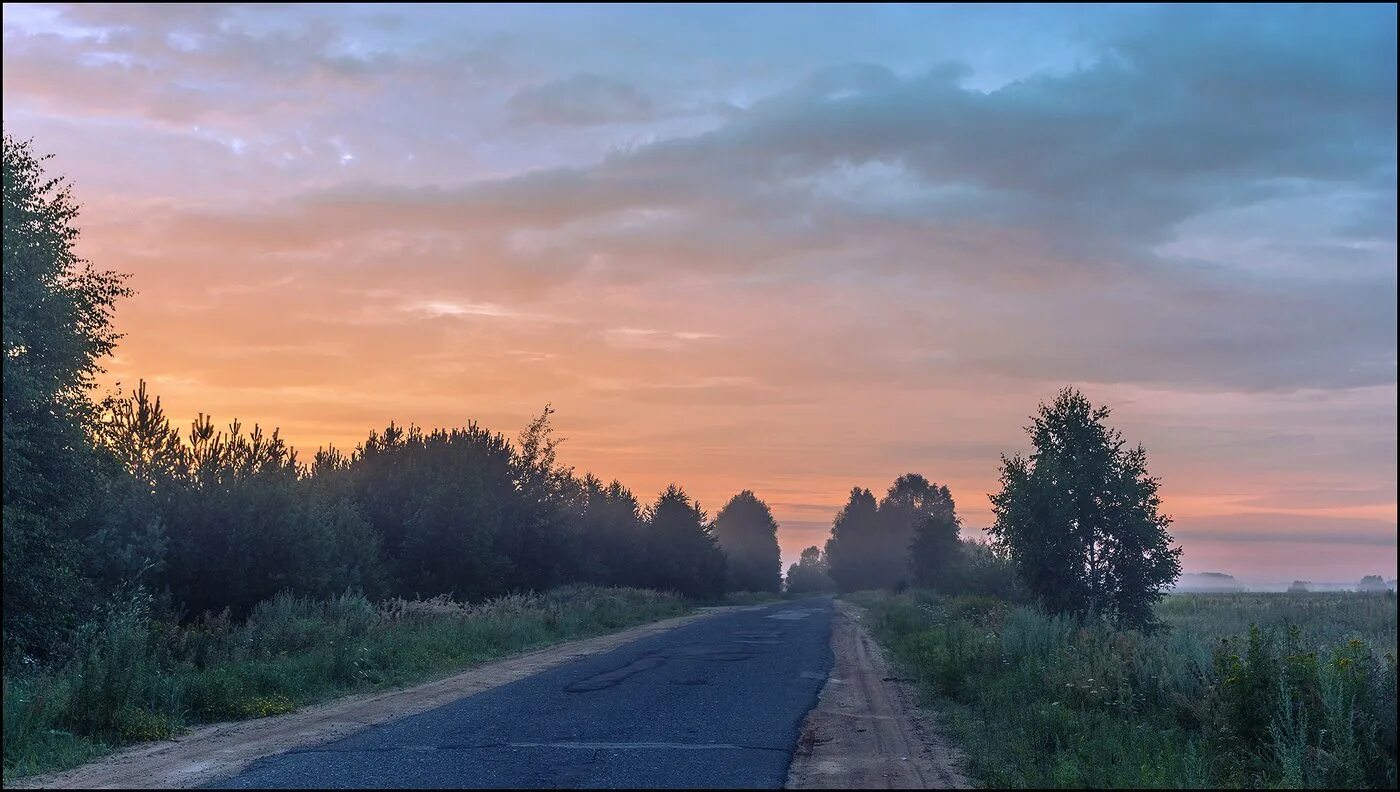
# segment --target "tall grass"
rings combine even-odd
[[[914,590],[900,595],[862,594],[855,599],[870,608],[866,621],[946,718],[948,727],[968,752],[974,775],[989,787],[1394,787],[1396,782],[1395,595],[1190,595],[1166,599],[1159,613],[1173,629],[1158,634],[1120,633],[985,597],[941,597]]]
[[[394,600],[376,605],[357,595],[318,600],[282,595],[261,604],[242,622],[232,622],[226,614],[206,617],[186,626],[154,622],[139,601],[112,614],[104,623],[87,628],[85,654],[60,670],[5,671],[3,695],[4,777],[8,779],[73,766],[124,744],[166,738],[197,722],[266,717],[346,693],[408,684],[549,643],[600,634],[686,612],[690,606],[678,596],[639,589],[572,586],[540,594],[515,594],[469,605],[442,597],[425,601]]]

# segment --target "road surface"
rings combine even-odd
[[[804,717],[813,707],[832,666],[830,642],[832,603],[827,597],[741,609],[705,619],[412,716],[372,727],[342,739],[262,759],[216,785],[222,788],[463,787],[783,787]]]

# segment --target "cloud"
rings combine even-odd
[[[505,105],[510,118],[514,123],[569,126],[587,126],[648,121],[657,118],[657,109],[652,99],[632,85],[597,75],[579,74],[572,77],[526,88],[513,95]]]
[[[876,315],[853,321],[880,326],[884,315],[901,315],[913,347],[943,347],[962,366],[991,375],[1239,389],[1348,388],[1395,382],[1394,227],[1374,222],[1394,200],[1395,36],[1345,12],[1341,24],[1314,26],[1308,12],[1287,12],[1272,26],[1230,11],[1202,27],[1196,13],[1163,12],[1111,38],[1111,46],[1075,70],[1027,77],[986,92],[963,86],[968,70],[950,64],[905,77],[876,64],[825,68],[753,103],[713,130],[620,149],[596,162],[452,184],[345,182],[238,212],[221,209],[176,220],[204,236],[295,249],[360,238],[442,240],[478,251],[473,268],[557,284],[584,277],[615,283],[654,282],[692,271],[734,280],[816,281],[835,291],[850,286]],[[529,87],[506,103],[518,122],[605,124],[651,104],[623,84],[588,74]],[[1356,209],[1328,218],[1313,209],[1345,197]],[[1228,230],[1247,214],[1255,244]],[[1308,239],[1284,236],[1300,221],[1313,223]],[[1279,269],[1280,246],[1298,263]],[[895,349],[889,360],[917,357],[917,351]],[[585,119],[569,101],[600,113]]]

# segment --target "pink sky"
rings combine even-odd
[[[677,481],[713,512],[738,489],[752,489],[774,508],[786,560],[820,542],[852,485],[881,490],[910,470],[951,486],[969,535],[988,525],[1000,454],[1028,450],[1023,428],[1038,403],[1069,383],[1114,409],[1113,424],[1147,449],[1189,571],[1228,571],[1247,581],[1353,581],[1364,574],[1396,575],[1395,8],[1270,10],[1271,27],[1243,9],[627,9],[412,8],[4,6],[4,127],[49,153],[83,205],[81,251],[97,265],[129,273],[137,295],[118,306],[117,325],[126,334],[103,385],[145,378],[182,422],[199,412],[276,426],[306,454],[327,443],[348,448],[387,422],[458,426],[471,419],[513,436],[546,402],[555,406],[564,462],[625,483],[645,499]]]

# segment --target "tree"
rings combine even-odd
[[[1366,575],[1358,582],[1357,591],[1362,592],[1385,592],[1390,590],[1381,575]]]
[[[119,336],[111,327],[111,311],[117,299],[128,294],[120,274],[96,269],[76,254],[78,208],[65,181],[45,175],[42,157],[35,157],[29,143],[5,135],[3,139],[3,317],[3,497],[3,621],[5,654],[51,654],[67,639],[82,602],[83,541],[93,528],[85,519],[93,503],[94,460],[88,435],[95,423],[95,408],[87,396],[104,357],[111,352]]]
[[[515,574],[524,586],[544,589],[575,577],[582,557],[582,537],[576,520],[570,519],[569,508],[576,497],[578,484],[571,468],[560,465],[557,460],[557,448],[565,439],[554,436],[550,417],[555,411],[547,403],[540,414],[532,420],[519,437],[516,459],[517,483],[525,506],[509,539],[510,547],[505,550],[513,562]]]
[[[811,593],[835,591],[836,585],[828,573],[828,565],[825,555],[819,547],[812,546],[803,550],[797,563],[790,565],[786,578],[786,590],[792,593]]]
[[[1002,457],[1001,491],[991,497],[996,522],[989,530],[997,547],[1009,555],[1025,588],[1049,610],[1091,618],[1102,617],[1119,626],[1149,628],[1156,626],[1152,608],[1180,573],[1180,548],[1171,548],[1170,518],[1159,513],[1158,481],[1147,474],[1146,453],[1141,445],[1128,449],[1119,432],[1107,426],[1108,408],[1093,406],[1079,391],[1066,387],[1049,406],[1042,404],[1028,431],[1035,451],[1028,457]]]
[[[100,526],[90,542],[90,572],[105,590],[132,583],[145,584],[164,571],[167,543],[164,513],[169,509],[171,496],[188,467],[188,456],[179,432],[166,417],[159,397],[152,398],[143,379],[128,398],[110,394],[102,403],[95,438],[103,473],[98,482],[102,488],[101,501],[105,504],[97,519]]]
[[[960,522],[957,516],[953,499],[948,488],[931,482],[922,475],[911,473],[898,477],[880,504],[880,516],[886,527],[890,551],[886,558],[889,566],[885,574],[897,584],[911,574],[915,584],[926,587],[951,586],[960,560],[959,543]],[[908,548],[901,554],[898,548]]]
[[[616,480],[606,485],[590,473],[580,481],[579,492],[573,515],[584,538],[579,573],[580,579],[602,585],[621,586],[645,586],[647,577],[645,540],[647,533],[640,505],[632,492]]]
[[[884,587],[893,584],[885,572],[890,566],[883,556],[888,553],[879,514],[877,501],[869,489],[854,487],[846,503],[836,517],[825,550],[830,575],[843,592]]]
[[[1014,601],[1020,599],[1020,589],[1017,584],[1015,567],[1005,553],[983,541],[961,540],[959,550],[960,561],[952,590],[959,593],[997,597]]]
[[[732,498],[718,513],[713,526],[713,531],[727,559],[729,572],[729,589],[739,591],[778,591],[781,586],[781,565],[780,550],[777,538],[777,525],[767,504],[749,490],[744,490]]]
[[[705,512],[679,487],[672,483],[648,510],[647,564],[650,571],[648,586],[663,590],[673,590],[692,597],[713,598],[722,595],[725,589],[727,572],[725,558],[712,533],[707,529]]]

